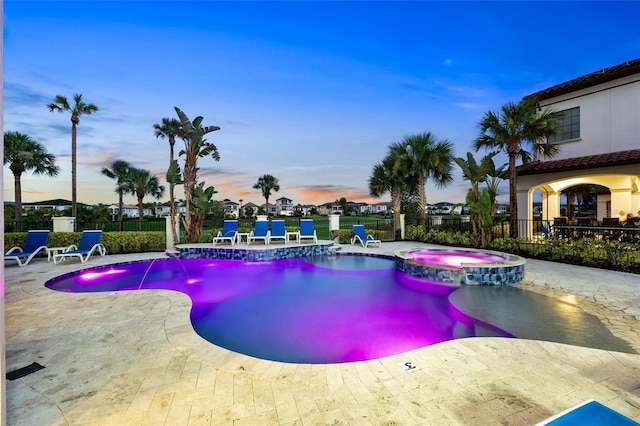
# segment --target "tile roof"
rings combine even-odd
[[[640,74],[640,58],[638,58],[618,65],[603,69],[551,87],[527,96],[524,98],[535,97],[539,100],[544,100],[556,97],[562,95],[608,82],[635,74]]]
[[[621,151],[602,154],[571,158],[559,160],[541,161],[535,161],[518,167],[518,175],[532,175],[557,171],[580,170],[621,165],[634,164],[640,164],[640,149],[635,150]]]

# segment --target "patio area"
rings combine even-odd
[[[10,425],[174,425],[360,424],[437,425],[532,424],[590,398],[640,422],[640,355],[540,341],[487,337],[453,340],[390,357],[362,362],[324,365],[292,364],[261,360],[222,349],[202,339],[194,331],[189,320],[190,300],[184,294],[168,291],[89,293],[60,293],[44,288],[44,282],[61,274],[97,265],[163,257],[163,253],[93,256],[86,265],[72,260],[56,265],[39,258],[23,269],[6,264],[6,362],[8,371],[37,362],[46,368],[7,383],[7,418]],[[524,279],[517,287],[552,297],[598,317],[612,334],[625,340],[640,354],[640,277],[636,275],[528,259]],[[383,243],[380,248],[343,245],[341,252],[392,254],[399,249],[434,246],[417,243]],[[402,365],[408,361],[417,368],[407,371]]]

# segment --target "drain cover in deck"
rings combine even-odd
[[[35,362],[29,365],[13,371],[6,374],[6,380],[15,380],[45,368],[45,367]]]

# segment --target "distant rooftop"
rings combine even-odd
[[[640,73],[640,58],[631,60],[618,65],[603,69],[551,87],[527,96],[525,98],[534,97],[540,100],[544,100],[598,85],[604,83],[632,75]]]

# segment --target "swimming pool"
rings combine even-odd
[[[450,306],[447,296],[458,287],[415,278],[397,271],[392,258],[348,255],[331,255],[260,262],[208,259],[162,259],[113,265],[76,272],[50,280],[44,285],[54,290],[72,292],[94,292],[159,289],[181,291],[192,300],[191,320],[194,330],[209,342],[236,352],[264,359],[295,363],[337,363],[381,358],[456,338],[476,336],[477,329],[487,331],[487,325],[476,323]],[[509,334],[490,327],[492,333],[505,336]]]

